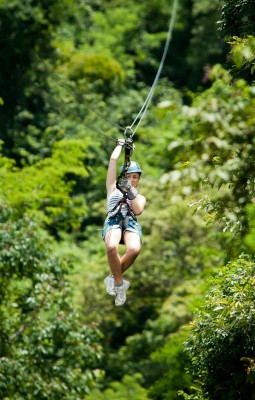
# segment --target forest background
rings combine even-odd
[[[231,400],[254,399],[255,356],[254,255],[255,224],[254,179],[254,121],[255,93],[254,86],[255,12],[252,0],[240,1],[179,0],[172,38],[160,80],[147,113],[134,137],[136,148],[132,157],[142,165],[143,173],[139,189],[147,198],[146,210],[139,219],[143,227],[144,240],[141,254],[127,275],[131,285],[125,307],[115,308],[111,297],[106,295],[103,280],[109,273],[101,231],[105,216],[105,182],[108,160],[118,137],[123,137],[123,129],[133,121],[147,96],[158,69],[164,48],[173,2],[165,0],[90,0],[86,1],[70,0],[0,0],[0,31],[1,53],[0,76],[0,137],[1,143],[0,176],[1,191],[0,198],[0,398],[7,400],[125,400],[129,398],[137,400]]]

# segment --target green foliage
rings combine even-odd
[[[115,82],[113,81],[120,82],[123,78],[123,73],[119,63],[110,57],[104,54],[100,54],[86,53],[83,51],[78,51],[72,58],[69,64],[68,68],[69,72],[69,76],[74,79],[82,78],[83,76],[87,77],[92,80],[95,79],[101,79],[106,82]]]
[[[132,83],[136,86],[135,80],[151,85],[156,74],[162,55],[171,14],[171,5],[167,0],[147,2],[143,0],[138,3],[132,0],[125,1],[121,0],[117,2],[113,1],[108,2],[106,7],[103,3],[93,12],[93,28],[90,36],[93,41],[93,47],[100,52],[110,50],[114,57],[121,63],[129,82],[132,78]],[[184,0],[179,4],[173,37],[162,75],[174,82],[178,87],[188,85],[193,88],[200,84],[203,76],[203,67],[208,63],[222,62],[226,52],[223,42],[217,35],[216,23],[218,16],[218,4],[207,0],[202,2],[193,2],[189,0]],[[202,52],[200,46],[204,46]],[[192,40],[187,39],[192,36]]]
[[[215,66],[212,71],[211,76],[214,80],[211,88],[195,98],[191,107],[184,107],[183,112],[186,119],[186,126],[183,139],[173,143],[168,148],[176,153],[175,164],[176,170],[171,172],[168,177],[170,182],[182,180],[183,186],[181,190],[184,193],[205,185],[219,189],[213,196],[207,196],[195,204],[199,209],[203,207],[208,214],[222,222],[225,229],[244,232],[247,228],[247,223],[245,215],[245,206],[250,203],[254,195],[254,167],[253,136],[254,116],[253,111],[255,100],[253,87],[248,86],[246,82],[242,80],[233,81],[229,73],[219,66]]]
[[[69,273],[71,265],[68,260],[55,257],[51,254],[52,240],[30,218],[26,217],[11,222],[12,211],[2,204],[0,212],[0,239],[1,243],[0,260],[0,314],[1,318],[0,341],[0,354],[1,358],[0,371],[0,397],[16,400],[23,398],[32,399],[50,399],[54,400],[66,398],[75,400],[82,399],[92,386],[96,376],[93,370],[97,365],[100,354],[100,348],[98,344],[99,332],[82,324],[79,316],[72,305],[72,295],[70,285],[66,278]]]
[[[255,59],[254,55],[255,45],[255,38],[249,35],[242,39],[235,36],[231,40],[231,44],[232,46],[230,54],[230,59],[234,61],[235,67],[236,68],[232,68],[232,72],[235,76],[240,77],[240,76],[246,79],[247,81],[252,83],[254,81]]]
[[[195,394],[193,394],[189,395],[183,392],[184,391],[179,391],[179,397],[180,399],[189,400],[209,400],[209,399],[204,397],[201,392],[201,389],[198,388],[194,386],[191,388],[194,393],[195,391]]]
[[[155,362],[155,367],[159,378],[152,386],[150,393],[153,399],[159,399],[166,400],[170,398],[172,400],[178,400],[179,396],[178,391],[181,389],[188,390],[192,382],[192,378],[187,372],[187,368],[189,365],[189,360],[183,349],[183,343],[187,336],[187,332],[177,331],[177,333],[173,334],[169,337],[168,342],[156,352],[152,354],[152,358]]]
[[[89,116],[85,104],[95,105],[96,109],[103,96],[110,96],[125,85],[124,89],[138,89],[142,82],[151,86],[157,71],[166,37],[169,18],[169,4],[166,0],[158,2],[140,2],[130,1],[107,2],[107,7],[100,2],[75,2],[68,0],[64,2],[47,0],[37,6],[28,0],[22,3],[15,0],[11,2],[3,1],[0,8],[1,18],[4,22],[1,26],[0,35],[4,55],[0,70],[0,93],[4,103],[0,110],[0,137],[4,142],[3,153],[16,159],[18,164],[31,163],[50,155],[53,143],[67,137],[80,137],[80,131],[85,131],[84,124],[104,131],[103,122]],[[172,80],[179,86],[187,84],[187,76],[191,77],[194,69],[193,86],[197,83],[197,72],[202,66],[197,67],[197,58],[192,55],[189,64],[191,70],[187,71],[185,60],[193,52],[186,37],[191,31],[192,19],[197,17],[196,13],[191,17],[191,0],[186,0],[179,8],[172,49],[162,75]],[[218,55],[212,50],[212,60],[220,61]],[[119,120],[118,107],[114,111],[114,121]],[[204,4],[204,10],[211,10],[211,6]],[[136,114],[137,106],[130,111]],[[77,81],[73,82],[70,76],[75,77]],[[212,34],[211,42],[216,43]],[[216,47],[208,45],[207,49]],[[113,112],[111,107],[107,114]],[[203,25],[208,25],[206,20]]]
[[[254,35],[255,32],[253,23],[255,14],[254,5],[252,0],[224,0],[223,4],[221,8],[221,21],[219,21],[220,31],[221,29],[222,34],[228,37],[232,36],[236,36],[243,37],[247,35]]]
[[[246,209],[247,217],[247,218],[249,222],[249,228],[248,232],[245,236],[243,241],[244,243],[247,247],[248,251],[250,254],[254,254],[254,248],[255,228],[255,208],[254,204],[249,204]]]
[[[143,371],[143,384],[149,391],[150,396],[154,399],[178,399],[178,390],[182,388],[188,390],[191,380],[190,376],[186,372],[189,362],[186,354],[184,354],[183,343],[187,336],[187,331],[182,330],[182,326],[192,319],[192,314],[194,305],[199,298],[204,289],[199,280],[192,280],[179,285],[173,289],[172,293],[165,301],[159,311],[158,317],[154,319],[148,319],[143,331],[135,334],[127,338],[125,345],[120,349],[116,355],[112,354],[109,357],[108,368],[111,367],[111,377],[113,374],[118,380],[121,369],[125,373],[135,373],[139,371]]]
[[[28,141],[27,135],[30,126],[30,136],[34,141],[41,142],[41,133],[47,126],[45,95],[48,91],[47,77],[53,72],[54,51],[51,43],[54,29],[61,23],[70,3],[70,0],[58,1],[47,0],[34,5],[31,0],[26,0],[22,3],[16,0],[8,1],[3,0],[0,4],[0,17],[2,22],[0,28],[0,41],[3,57],[0,69],[0,91],[3,103],[0,109],[0,138],[5,142],[4,151],[6,155],[14,155],[20,161],[20,147],[25,148],[31,152],[35,152],[34,145]]]
[[[232,47],[232,51],[231,51],[236,67],[239,68],[245,66],[246,70],[248,68],[253,74],[254,70],[254,58],[255,38],[252,36],[248,36],[244,39],[241,39],[237,37],[234,37],[232,43],[231,41]]]
[[[103,391],[96,390],[89,395],[85,397],[85,400],[126,400],[127,398],[139,400],[149,400],[146,389],[140,386],[139,382],[141,379],[141,374],[137,374],[132,376],[125,375],[121,382],[113,382],[110,387]]]
[[[217,63],[224,63],[227,51],[227,47],[223,40],[219,39],[219,32],[215,29],[217,21],[220,17],[219,5],[219,1],[213,2],[209,0],[195,0],[193,3],[192,13],[194,21],[191,31],[192,36],[190,41],[189,50],[186,57],[187,65],[191,68],[192,72],[191,77],[188,81],[189,86],[194,87],[194,82],[200,86],[200,87],[208,85],[207,69],[208,69],[210,65]]]
[[[0,178],[2,190],[1,196],[15,208],[17,215],[21,215],[26,212],[36,215],[48,226],[52,226],[55,230],[60,229],[66,229],[79,227],[87,211],[83,196],[80,192],[75,195],[74,190],[78,180],[87,178],[89,174],[88,169],[84,167],[85,160],[91,158],[88,154],[88,143],[84,141],[72,140],[59,141],[54,147],[52,157],[46,158],[31,166],[28,166],[20,169],[13,167],[8,170],[5,168],[0,169]]]
[[[194,323],[191,334],[187,342],[186,347],[193,365],[193,371],[202,383],[203,393],[209,399],[216,400],[221,399],[232,400],[249,398],[254,400],[254,379],[255,375],[254,360],[254,319],[255,315],[254,302],[254,261],[252,257],[242,255],[239,259],[228,264],[211,283],[213,287],[198,315],[197,321]]]
[[[179,390],[193,393],[191,376],[185,372],[191,361],[182,353],[187,331],[183,326],[193,319],[193,307],[199,306],[207,288],[202,282],[208,275],[216,274],[226,260],[231,246],[238,255],[241,252],[241,244],[253,252],[253,158],[254,92],[243,80],[235,80],[218,66],[211,71],[214,80],[210,89],[199,95],[192,94],[192,107],[183,107],[182,93],[176,87],[188,86],[193,88],[211,85],[210,79],[201,83],[205,65],[221,62],[226,51],[222,41],[217,38],[218,2],[184,0],[180,1],[169,53],[152,103],[135,137],[136,151],[134,156],[144,167],[141,189],[148,199],[145,213],[139,219],[144,229],[143,249],[134,266],[126,274],[131,283],[125,308],[115,309],[112,297],[106,296],[103,279],[109,273],[103,242],[99,232],[105,215],[105,172],[114,139],[122,135],[120,129],[131,124],[147,96],[159,65],[165,41],[171,9],[168,0],[89,0],[85,2],[66,0],[45,0],[39,4],[29,0],[18,2],[17,0],[0,2],[2,59],[0,68],[0,136],[3,146],[0,159],[1,204],[6,201],[13,206],[10,211],[5,205],[1,210],[0,232],[0,398],[33,400],[135,399],[175,400]],[[216,216],[219,220],[224,219],[225,227],[240,227],[243,233],[248,225],[250,230],[242,243],[230,241],[230,235],[220,233],[215,226],[206,227],[200,212],[192,216],[186,202],[196,203],[198,209],[205,204],[208,221]],[[253,36],[244,39],[233,38],[232,58],[239,69],[240,77],[245,72],[253,73]],[[252,387],[254,355],[248,352],[239,356],[244,357],[239,377],[247,379],[246,388]],[[202,393],[198,383],[193,394],[182,394],[184,398],[205,400],[203,392],[207,384],[207,360],[211,362],[211,352],[201,367],[203,371]],[[229,325],[227,334],[242,332],[246,309],[241,314],[242,320],[236,332]],[[100,333],[91,327],[98,326],[104,335],[104,357],[101,358]],[[212,373],[216,387],[222,387],[221,372]],[[212,328],[205,340],[209,342],[217,338]],[[58,244],[42,229],[42,226],[58,238]],[[79,316],[72,305],[73,298],[82,311]],[[220,188],[219,193],[205,185],[200,192],[201,183]],[[70,276],[70,258],[75,272]],[[238,1],[237,14],[244,5]],[[170,179],[171,186],[165,187],[164,182]],[[31,214],[39,224],[39,227],[31,220]]]
[[[99,53],[105,52],[105,49],[112,54],[114,58],[118,60],[125,72],[125,74],[130,80],[134,75],[134,53],[136,53],[136,49],[139,44],[137,41],[137,37],[141,34],[142,24],[140,11],[142,7],[137,3],[132,2],[132,12],[128,12],[126,4],[118,5],[118,7],[111,5],[101,12],[101,11],[96,12],[93,14],[94,28],[91,34],[91,39],[93,40],[93,44]]]

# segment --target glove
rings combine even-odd
[[[129,180],[127,179],[129,178],[123,178],[120,183],[119,185],[118,183],[118,188],[123,194],[127,193],[130,188],[131,188],[131,184]]]
[[[127,194],[127,198],[130,200],[133,200],[138,194],[138,192],[136,188],[132,187],[130,181],[127,179],[129,178],[123,178],[118,186],[118,188],[123,194]]]
[[[138,194],[138,193],[137,189],[131,186],[129,190],[127,192],[127,196],[129,200],[133,200]]]
[[[117,139],[116,142],[117,147],[119,145],[123,147],[125,144],[125,140],[123,139]]]

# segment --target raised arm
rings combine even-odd
[[[111,155],[109,162],[108,167],[106,182],[107,195],[109,196],[116,188],[117,170],[117,161],[121,153],[123,145],[124,145],[125,141],[124,139],[119,139],[115,148]]]

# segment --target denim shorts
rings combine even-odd
[[[138,234],[140,238],[140,239],[142,243],[142,228],[140,224],[134,219],[131,217],[129,217],[128,223],[127,227],[123,230],[118,217],[116,215],[115,217],[106,219],[105,222],[104,226],[102,230],[102,237],[104,241],[105,239],[106,233],[111,230],[114,229],[121,229],[122,231],[122,238],[121,243],[123,243],[123,237],[125,232],[128,231],[134,232]]]

